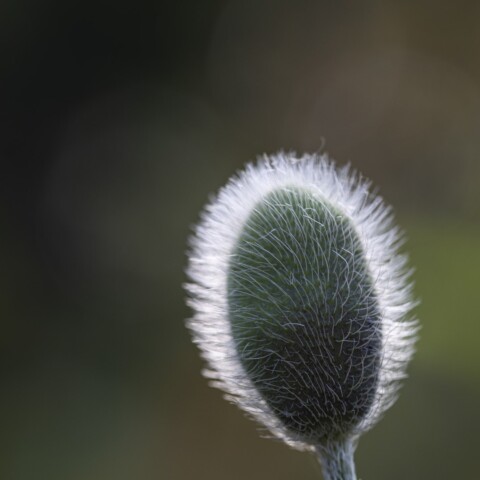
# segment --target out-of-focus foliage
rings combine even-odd
[[[170,480],[295,478],[314,479],[321,476],[314,458],[291,451],[276,442],[259,439],[255,427],[200,378],[201,363],[183,324],[188,314],[183,291],[186,239],[204,201],[237,169],[260,153],[288,149],[315,151],[323,148],[342,164],[350,162],[382,188],[380,192],[394,207],[409,239],[406,247],[416,268],[416,293],[422,302],[417,312],[423,326],[417,353],[400,400],[379,425],[362,440],[357,459],[359,476],[369,480],[477,478],[476,435],[479,430],[480,364],[477,295],[480,264],[480,135],[479,3],[365,1],[354,5],[305,0],[77,2],[7,0],[0,4],[0,149],[1,169],[0,240],[0,363],[2,383],[0,402],[0,477],[11,480],[162,479]]]

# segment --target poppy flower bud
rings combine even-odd
[[[353,455],[359,435],[370,428],[395,400],[399,384],[412,353],[416,327],[415,319],[408,317],[413,307],[406,258],[398,253],[400,238],[392,223],[390,209],[368,191],[368,184],[346,168],[339,170],[324,156],[305,156],[301,158],[281,154],[264,158],[232,179],[206,208],[193,237],[188,274],[191,280],[187,287],[195,315],[189,322],[194,338],[210,368],[205,374],[236,403],[276,436],[295,448],[315,451],[320,460],[326,479],[355,479]]]

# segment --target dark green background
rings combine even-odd
[[[278,442],[260,439],[254,424],[246,419],[200,376],[201,363],[183,323],[188,314],[181,285],[184,279],[186,240],[203,204],[244,162],[277,150],[326,151],[342,165],[349,162],[371,179],[388,202],[394,204],[399,222],[406,231],[415,277],[422,331],[417,353],[399,401],[374,430],[362,438],[357,452],[358,474],[363,479],[478,479],[478,445],[480,390],[479,314],[480,228],[480,60],[480,8],[477,2],[341,2],[269,0],[137,2],[3,0],[0,4],[0,264],[2,268],[0,295],[0,478],[7,480],[320,479],[320,470],[312,456],[292,451]]]

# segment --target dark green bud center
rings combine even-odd
[[[285,427],[292,432],[312,441],[320,441],[349,433],[367,414],[375,398],[381,350],[381,329],[377,301],[359,237],[350,219],[329,203],[308,190],[295,187],[283,187],[271,192],[256,205],[246,222],[230,261],[228,277],[229,318],[239,360],[253,384]]]

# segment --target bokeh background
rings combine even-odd
[[[199,376],[202,364],[183,322],[190,314],[183,299],[186,240],[203,204],[237,169],[260,154],[284,150],[328,152],[341,165],[349,162],[378,186],[380,194],[395,207],[398,221],[408,234],[407,250],[416,269],[416,294],[422,302],[417,311],[422,323],[421,340],[400,399],[375,429],[362,438],[356,455],[361,479],[479,479],[478,448],[480,392],[479,305],[480,293],[480,6],[479,2],[268,0],[114,1],[2,0],[0,4],[0,267],[0,379],[0,478],[7,480],[164,480],[317,479],[322,474],[313,457],[259,437],[256,427]]]

